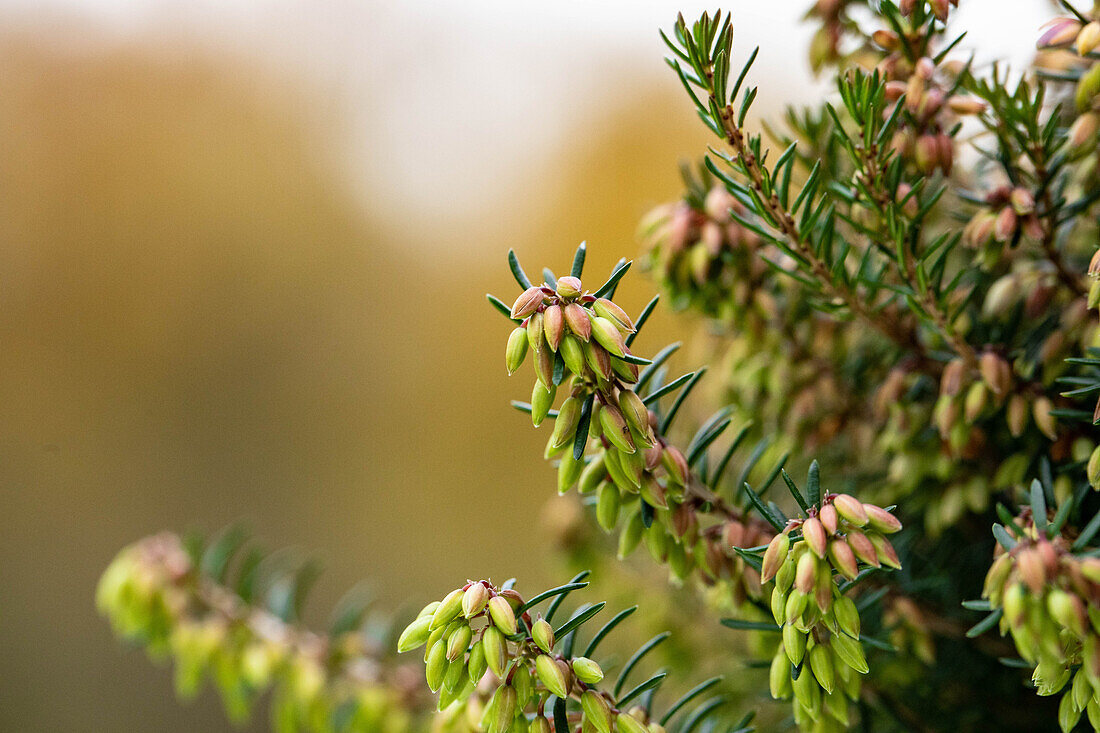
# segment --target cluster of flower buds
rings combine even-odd
[[[981,250],[995,243],[996,248],[986,250],[984,262],[990,266],[998,260],[1004,244],[1015,242],[1019,236],[1024,235],[1033,239],[1040,239],[1045,232],[1036,214],[1034,197],[1031,192],[1022,187],[1000,186],[985,196],[985,206],[975,213],[964,229],[963,240],[970,247]]]
[[[542,408],[534,413],[536,425],[544,419],[553,402],[555,389],[562,379],[555,379],[555,371],[562,367],[585,383],[605,387],[618,380],[635,381],[638,375],[637,365],[628,360],[631,353],[624,338],[634,331],[634,324],[626,313],[611,300],[584,291],[579,277],[566,276],[557,280],[556,289],[546,285],[530,287],[517,298],[511,309],[511,317],[522,322],[509,336],[506,353],[506,367],[511,375],[521,366],[528,351],[532,351],[538,382],[531,403]]]
[[[901,530],[901,524],[891,513],[875,505],[862,503],[846,493],[825,495],[820,507],[811,507],[806,518],[793,521],[769,543],[762,560],[762,581],[773,582],[770,603],[775,622],[782,627],[782,641],[771,665],[770,682],[772,696],[777,699],[794,699],[795,720],[803,730],[846,731],[849,721],[849,701],[858,698],[861,676],[869,671],[860,640],[860,618],[853,600],[842,592],[839,579],[855,580],[861,566],[900,568],[899,558],[885,535]]]
[[[231,720],[244,722],[257,700],[270,690],[276,715],[288,731],[318,731],[324,733],[404,733],[426,729],[426,710],[408,669],[383,667],[370,641],[358,631],[327,638],[289,624],[269,611],[248,605],[230,589],[200,574],[178,537],[169,533],[147,538],[123,550],[105,571],[97,589],[97,605],[120,637],[143,645],[154,659],[173,658],[177,691],[183,698],[195,695],[207,678],[215,681]],[[348,714],[335,716],[337,708]]]
[[[1097,49],[1100,48],[1100,20],[1096,19],[1094,10],[1094,17],[1086,22],[1077,17],[1058,17],[1046,24],[1046,29],[1036,43],[1040,49],[1061,57],[1056,61],[1044,58],[1043,65],[1053,66],[1077,79],[1075,99],[1078,116],[1071,127],[1068,136],[1071,149],[1078,152],[1086,152],[1095,144],[1100,130],[1100,64],[1095,63]],[[1076,55],[1067,54],[1063,51],[1073,51]]]
[[[747,212],[744,206],[719,185],[705,192],[690,191],[684,200],[656,208],[641,221],[639,233],[646,251],[645,264],[656,276],[676,307],[692,307],[712,317],[729,317],[732,310],[746,307],[757,295],[752,286],[767,273],[768,267],[757,251],[760,244],[758,235],[738,223],[732,215],[745,216]]]
[[[558,640],[551,624],[544,617],[531,618],[518,591],[497,588],[487,581],[470,582],[425,607],[399,637],[398,652],[407,652],[423,647],[428,688],[439,693],[439,709],[444,720],[463,719],[470,730],[491,733],[550,733],[554,728],[553,713],[547,708],[551,698],[576,702],[581,710],[577,720],[571,714],[567,723],[580,722],[579,730],[606,733],[664,733],[658,724],[650,723],[644,710],[621,711],[615,707],[615,697],[598,687],[605,674],[598,663],[584,656],[567,656],[554,650]]]
[[[1016,544],[1008,551],[998,545],[998,553],[986,577],[983,592],[991,607],[1002,612],[999,622],[1001,634],[1010,634],[1021,657],[1034,667],[1033,681],[1040,695],[1053,695],[1065,690],[1059,706],[1059,721],[1062,730],[1068,733],[1085,713],[1093,729],[1100,729],[1100,571],[1100,558],[1076,553],[1063,533],[1048,537],[1046,516],[1040,519],[1045,529],[1038,529],[1029,507],[1017,517],[1014,529]]]

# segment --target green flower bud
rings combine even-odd
[[[517,694],[515,689],[507,684],[498,688],[494,696],[494,707],[495,711],[493,728],[498,731],[509,731],[517,710]]]
[[[487,664],[483,642],[479,639],[471,646],[468,662],[468,676],[470,680],[476,684],[484,675],[487,668]]]
[[[441,639],[432,646],[429,652],[425,670],[426,680],[429,687],[433,693],[438,692],[442,685],[447,669],[447,644],[445,640]]]
[[[775,580],[776,588],[784,592],[788,591],[791,587],[793,583],[796,570],[796,564],[789,553],[787,560],[781,564],[775,576]]]
[[[623,389],[620,393],[618,399],[619,408],[628,425],[638,434],[647,438],[648,442],[654,442],[651,427],[649,421],[649,411],[640,396],[631,390]]]
[[[489,598],[489,591],[483,582],[476,582],[471,584],[464,593],[462,601],[462,608],[463,616],[467,619],[472,618],[480,613],[485,607]]]
[[[538,656],[536,660],[536,672],[543,685],[552,693],[563,699],[569,695],[564,674],[553,658],[544,654]]]
[[[831,694],[833,689],[835,678],[833,660],[828,647],[822,644],[818,644],[808,651],[809,664],[815,678],[826,693]]]
[[[520,320],[525,318],[534,313],[542,303],[545,296],[540,287],[534,286],[524,291],[516,300],[512,306],[510,315],[512,319]]]
[[[592,319],[592,336],[598,343],[612,355],[622,358],[625,354],[626,347],[622,334],[611,321],[599,316]]]
[[[638,382],[640,374],[638,365],[627,362],[619,358],[613,358],[609,356],[611,367],[615,374],[625,383],[632,384]]]
[[[791,663],[797,666],[801,663],[806,651],[806,645],[807,639],[805,634],[799,630],[791,623],[784,625],[782,633],[783,641],[783,646],[787,656]]]
[[[575,337],[570,335],[565,335],[561,341],[560,346],[561,355],[568,371],[577,375],[584,375],[586,371],[585,351],[579,340]]]
[[[432,622],[432,616],[421,616],[408,625],[399,637],[398,644],[398,652],[401,653],[407,652],[418,648],[426,643],[431,633],[430,627]]]
[[[418,613],[417,618],[433,615],[440,605],[440,601],[435,601],[428,604]]]
[[[592,690],[587,690],[582,694],[581,704],[585,719],[600,733],[610,733],[612,721],[610,706],[602,695]]]
[[[589,342],[592,333],[591,322],[587,310],[576,302],[567,304],[563,309],[564,319],[569,330],[578,337],[582,342]]]
[[[604,674],[600,666],[594,661],[586,657],[578,657],[573,659],[571,665],[574,672],[579,680],[587,684],[597,684],[603,679]]]
[[[629,713],[622,713],[615,718],[616,733],[648,733],[648,728]]]
[[[1069,694],[1064,694],[1061,699],[1058,711],[1058,722],[1061,729],[1062,733],[1070,733],[1076,726],[1081,717],[1083,710],[1074,704],[1073,696]]]
[[[611,322],[620,330],[625,333],[632,333],[636,330],[633,322],[623,309],[613,302],[605,298],[599,298],[592,304],[592,309],[598,316]]]
[[[540,380],[536,380],[533,389],[531,401],[532,409],[531,415],[534,427],[538,428],[547,416],[553,404],[556,392],[556,387],[552,384],[548,387]]]
[[[799,619],[808,605],[809,597],[806,593],[794,589],[788,595],[785,608],[785,619],[788,624],[792,624]]]
[[[518,327],[511,332],[508,339],[506,351],[506,366],[509,376],[513,374],[521,365],[527,353],[528,347],[528,340],[526,328]]]
[[[596,490],[607,474],[604,462],[604,453],[601,452],[594,457],[583,469],[579,477],[578,491],[581,493],[587,493]]]
[[[553,385],[554,361],[554,356],[549,348],[544,348],[535,352],[535,363],[536,375],[541,382],[548,387]]]
[[[581,406],[581,401],[576,397],[571,396],[564,401],[555,420],[554,428],[551,438],[551,445],[559,448],[567,445],[572,441],[580,420]]]
[[[549,721],[545,717],[539,716],[531,721],[528,729],[528,733],[552,733],[553,729]]]
[[[790,663],[784,649],[780,649],[772,659],[769,674],[769,687],[772,698],[777,700],[790,698],[791,692],[791,680]]]
[[[862,527],[868,523],[869,519],[863,504],[848,494],[839,494],[834,498],[833,503],[841,517],[854,525]]]
[[[568,492],[577,481],[581,474],[584,468],[583,456],[579,459],[574,458],[574,454],[572,450],[566,450],[562,456],[558,468],[558,481],[557,483],[559,495],[563,495]]]
[[[636,450],[630,430],[622,414],[616,407],[606,404],[601,407],[599,415],[603,436],[616,447],[624,453],[633,454]]]
[[[640,477],[633,466],[626,467],[632,469],[628,472],[624,467],[623,462],[624,454],[613,448],[609,448],[604,454],[604,463],[608,473],[615,485],[625,492],[636,492],[641,486]]]
[[[465,660],[457,658],[449,661],[443,680],[443,690],[452,694],[456,693],[467,683],[467,671]]]
[[[761,582],[765,583],[771,580],[776,574],[780,566],[785,562],[790,546],[790,537],[785,531],[774,537],[769,544],[763,556],[761,575]]]
[[[639,512],[635,511],[630,517],[619,537],[617,552],[618,559],[622,560],[628,557],[637,547],[642,540],[645,528],[640,516]]]
[[[879,568],[881,564],[874,546],[870,540],[863,532],[856,530],[849,530],[846,535],[846,539],[847,543],[852,550],[856,558],[865,563]]]
[[[1087,478],[1090,485],[1093,489],[1100,489],[1100,446],[1098,446],[1092,451],[1087,464]]]
[[[447,650],[446,657],[448,661],[452,662],[464,656],[469,646],[472,636],[472,629],[467,625],[463,624],[450,635],[447,642]]]
[[[821,706],[821,689],[808,669],[803,668],[797,678],[793,680],[792,685],[794,696],[806,713],[815,721],[820,718]]]
[[[858,611],[853,600],[847,596],[841,595],[835,601],[832,608],[839,627],[841,631],[855,639],[858,639],[860,635],[860,619]]]
[[[517,628],[517,621],[513,610],[507,599],[500,595],[492,597],[488,602],[488,611],[494,625],[507,636],[515,635]]]
[[[544,652],[549,654],[554,646],[555,640],[553,629],[549,622],[540,617],[533,625],[531,631],[532,638],[537,646]]]
[[[870,528],[884,534],[891,534],[900,531],[903,525],[900,522],[894,515],[882,508],[871,504],[863,504],[862,508],[867,517]]]
[[[432,618],[430,629],[433,630],[445,626],[457,617],[462,612],[462,601],[464,594],[463,589],[458,589],[451,592],[441,601]]]
[[[502,677],[507,660],[507,643],[501,631],[495,626],[489,626],[484,630],[482,639],[484,650],[484,654],[488,668],[498,677]]]
[[[607,350],[602,347],[593,341],[589,341],[583,345],[585,361],[589,368],[596,374],[605,380],[610,380],[614,372],[613,360]]]
[[[613,483],[605,482],[599,486],[597,494],[596,515],[599,525],[607,532],[613,531],[617,523],[621,504],[621,496],[618,488]]]
[[[847,665],[861,674],[866,674],[869,670],[861,643],[843,634],[833,636],[830,640],[830,644],[837,657]]]
[[[901,569],[901,564],[893,547],[883,536],[877,533],[870,533],[868,536],[875,548],[879,560],[882,564],[894,569]]]
[[[777,587],[773,589],[770,600],[772,614],[777,625],[783,625],[786,619],[785,610],[785,606],[787,599],[787,594]]]

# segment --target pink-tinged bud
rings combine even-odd
[[[927,57],[921,57],[916,63],[914,69],[915,74],[926,81],[931,80],[935,70],[935,65],[931,58]]]
[[[671,513],[671,528],[677,539],[682,539],[694,532],[698,525],[698,522],[695,511],[690,504],[681,504],[676,506]]]
[[[632,320],[625,311],[612,301],[605,298],[599,298],[594,302],[592,307],[596,315],[608,320],[620,331],[626,333],[631,333],[635,331],[635,326]]]
[[[761,577],[761,581],[765,583],[771,580],[775,575],[779,568],[785,561],[789,550],[790,542],[789,535],[785,532],[775,536],[769,544],[762,561]]]
[[[900,0],[899,5],[899,10],[903,16],[907,17],[913,13],[916,8],[917,0]]]
[[[1046,580],[1046,573],[1042,559],[1033,548],[1026,548],[1017,554],[1017,571],[1020,578],[1032,593],[1036,595],[1042,593]]]
[[[873,533],[868,535],[875,548],[879,560],[882,564],[894,569],[899,569],[902,567],[896,552],[888,540],[882,535],[877,533]]]
[[[826,613],[831,605],[832,601],[834,585],[832,571],[827,563],[821,562],[818,566],[818,570],[814,588],[814,599],[817,606],[822,613]]]
[[[964,236],[967,244],[972,247],[976,248],[985,244],[991,239],[997,220],[996,215],[989,211],[985,210],[978,211],[964,229]]]
[[[489,600],[489,590],[482,582],[475,582],[465,591],[462,601],[462,606],[463,616],[467,619],[472,618],[480,613],[485,607]]]
[[[753,546],[747,541],[746,534],[746,528],[744,524],[738,521],[734,520],[726,523],[723,534],[726,546],[743,548]]]
[[[1095,50],[1100,44],[1100,22],[1092,21],[1083,27],[1076,37],[1076,47],[1078,52],[1081,56],[1085,56]]]
[[[833,503],[840,517],[857,526],[861,527],[867,524],[869,520],[863,504],[853,497],[847,494],[840,494],[834,497]]]
[[[828,552],[831,563],[840,573],[850,580],[855,578],[858,573],[858,564],[854,552],[847,542],[838,538],[830,542],[828,548]]]
[[[899,38],[896,33],[883,29],[878,29],[872,35],[872,41],[881,48],[888,51],[894,51],[899,47],[900,43]]]
[[[566,276],[558,278],[556,291],[561,298],[570,299],[579,297],[582,293],[582,284],[580,279],[572,276]]]
[[[824,528],[819,520],[815,517],[810,517],[802,524],[802,534],[808,546],[818,558],[824,558],[826,553],[827,538]]]
[[[1034,211],[1035,201],[1033,196],[1030,191],[1018,187],[1013,189],[1010,198],[1010,202],[1014,210],[1021,215],[1030,213]]]
[[[512,307],[510,315],[514,319],[522,319],[534,313],[542,303],[545,296],[540,287],[530,287],[517,298]]]
[[[863,504],[862,506],[870,528],[884,534],[890,534],[895,533],[901,530],[902,524],[893,514],[882,508],[872,504]]]
[[[605,380],[610,380],[613,373],[613,365],[610,356],[607,351],[592,340],[583,344],[583,348],[585,361],[591,370]]]
[[[1022,435],[1026,427],[1029,414],[1029,406],[1026,398],[1019,394],[1013,394],[1009,399],[1006,409],[1006,422],[1013,437],[1018,438]]]
[[[930,0],[930,4],[934,15],[941,22],[946,21],[949,8],[949,4],[948,0]]]
[[[966,370],[965,362],[961,359],[957,358],[948,363],[941,376],[940,390],[940,394],[944,396],[953,396],[959,393]]]
[[[945,175],[949,175],[953,167],[954,149],[954,142],[950,135],[942,133],[935,137],[937,148],[937,163],[939,167]]]
[[[548,348],[544,348],[535,352],[535,364],[536,374],[538,378],[549,390],[553,385],[553,369],[554,358],[552,353]]]
[[[591,336],[591,324],[587,310],[578,303],[574,302],[566,305],[563,310],[564,318],[569,330],[583,341],[588,342]]]
[[[1094,141],[1100,128],[1100,113],[1094,112],[1086,112],[1078,117],[1071,126],[1068,132],[1069,143],[1073,149],[1079,150]]]
[[[613,359],[609,358],[609,362],[613,370],[624,382],[632,384],[637,382],[639,378],[639,372],[638,365],[627,362],[617,358]],[[626,351],[628,355],[632,352],[628,349]]]
[[[622,334],[612,322],[604,317],[597,316],[592,319],[592,337],[611,354],[620,358],[625,355],[625,343]]]
[[[818,560],[816,556],[810,553],[804,553],[799,559],[797,563],[794,585],[795,589],[804,594],[810,594],[813,590],[816,581],[817,575]]]
[[[835,507],[831,504],[827,504],[823,506],[818,514],[818,518],[826,531],[830,535],[836,534],[839,518]]]
[[[1048,28],[1040,37],[1037,42],[1038,47],[1060,46],[1072,43],[1077,37],[1081,29],[1082,25],[1079,21],[1073,18],[1056,18],[1048,23]]]
[[[629,427],[621,412],[615,407],[605,403],[600,410],[599,417],[603,436],[617,448],[624,453],[631,454],[635,453],[636,449]]]
[[[998,214],[994,226],[993,235],[995,240],[999,242],[1006,242],[1011,239],[1016,229],[1017,221],[1017,217],[1015,212],[1011,207],[1005,206]]]
[[[544,335],[551,349],[556,352],[558,349],[562,338],[564,334],[564,318],[562,309],[559,305],[555,304],[546,308],[543,314],[543,325]]]
[[[979,363],[980,371],[985,382],[996,395],[1006,394],[1011,386],[1011,367],[1003,357],[991,351],[986,351],[980,356]]]
[[[686,459],[681,451],[675,446],[669,445],[664,447],[662,455],[663,463],[671,479],[680,486],[686,486],[690,475],[690,469]]]
[[[1054,408],[1052,401],[1044,395],[1036,398],[1033,404],[1033,415],[1036,425],[1045,436],[1052,441],[1057,439],[1057,433],[1055,419],[1051,412]]]
[[[971,97],[963,97],[954,95],[947,99],[947,104],[950,109],[957,114],[962,115],[970,115],[983,113],[987,107],[986,103],[982,100]]]
[[[526,326],[529,346],[533,351],[537,353],[544,350],[545,342],[543,332],[543,316],[541,312],[537,312],[526,318]]]
[[[905,82],[894,80],[886,83],[884,87],[885,95],[886,99],[891,102],[896,101],[904,94],[906,93],[907,87]]]
[[[723,224],[727,223],[731,220],[730,211],[736,204],[736,200],[722,186],[715,186],[708,193],[704,202],[704,209],[708,217],[716,222]]]
[[[857,530],[852,530],[847,533],[846,538],[848,544],[857,558],[864,563],[877,567],[881,566],[877,553],[873,544],[865,534]]]

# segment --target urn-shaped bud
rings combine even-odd
[[[483,632],[482,641],[486,663],[490,671],[499,677],[503,676],[505,664],[507,663],[507,643],[502,632],[495,626],[487,626]]]
[[[826,532],[830,535],[836,533],[839,521],[839,517],[836,508],[831,504],[825,504],[818,513],[818,518]]]
[[[571,396],[562,403],[554,425],[554,430],[551,437],[551,446],[558,448],[565,446],[572,440],[580,420],[581,406],[580,399]]]
[[[475,582],[465,591],[462,601],[462,611],[465,618],[468,619],[472,618],[481,612],[485,607],[489,600],[490,594],[488,589],[483,582]]]
[[[626,347],[622,334],[612,321],[603,317],[597,316],[592,319],[592,336],[599,344],[611,354],[620,358],[624,356]]]
[[[775,536],[768,545],[763,557],[761,569],[761,582],[766,583],[774,577],[780,567],[786,560],[790,545],[790,539],[788,533],[784,532]]]
[[[566,368],[570,372],[577,375],[584,375],[586,372],[586,365],[585,350],[580,341],[574,336],[566,334],[560,343],[560,352]]]
[[[885,534],[889,534],[897,532],[901,530],[902,526],[901,522],[891,513],[880,507],[870,504],[863,504],[862,507],[867,518],[867,523],[871,529]]]
[[[804,633],[800,631],[792,624],[788,623],[783,628],[782,636],[783,638],[783,646],[788,658],[792,664],[797,665],[801,664],[805,654],[806,648],[806,637]]]
[[[516,327],[510,334],[508,340],[506,350],[506,366],[508,374],[511,375],[520,367],[526,355],[528,348],[528,340],[526,328]]]
[[[622,331],[630,333],[635,331],[635,326],[633,322],[623,309],[609,299],[603,298],[598,298],[593,305],[593,310],[597,316],[606,319],[614,324]]]
[[[440,638],[429,651],[425,669],[426,682],[433,693],[438,692],[441,687],[448,667],[446,655],[447,651],[447,641]]]
[[[534,313],[542,303],[544,298],[544,294],[540,287],[531,287],[522,293],[515,301],[511,309],[511,318],[516,319],[523,319]]]
[[[854,552],[847,542],[843,539],[838,538],[833,540],[829,543],[828,552],[831,564],[843,575],[850,580],[856,577],[858,573],[858,565]]]
[[[582,293],[582,284],[579,278],[572,276],[564,276],[558,278],[556,291],[561,298],[570,299],[579,297]]]
[[[818,559],[813,553],[803,553],[797,562],[794,586],[798,591],[804,594],[808,594],[813,591],[817,576],[817,567]]]
[[[808,546],[817,557],[824,558],[826,553],[827,537],[824,527],[817,517],[810,517],[802,524],[802,535]]]
[[[552,406],[556,393],[556,387],[552,384],[548,387],[540,380],[536,380],[532,392],[531,404],[532,408],[531,414],[534,427],[539,427],[547,416]]]
[[[847,494],[839,494],[834,498],[833,503],[840,517],[857,526],[861,527],[867,524],[869,520],[862,503],[861,503],[853,497]]]
[[[552,626],[543,618],[539,618],[532,626],[532,638],[537,646],[544,652],[549,654],[554,646],[555,638]]]
[[[635,453],[636,449],[629,426],[619,409],[609,404],[604,404],[599,413],[599,417],[603,436],[622,452],[629,454]]]
[[[561,669],[553,658],[548,655],[544,654],[538,656],[536,660],[536,671],[539,679],[546,688],[553,694],[561,698],[567,698],[568,692],[565,677]]]
[[[590,318],[586,309],[576,302],[567,304],[564,308],[563,312],[566,324],[569,330],[584,342],[589,341],[592,331]]]
[[[604,677],[603,671],[599,664],[592,660],[586,657],[578,657],[573,659],[571,665],[575,675],[580,681],[590,685],[599,683]]]
[[[494,625],[507,636],[515,634],[517,630],[517,621],[513,610],[507,599],[502,596],[498,595],[491,598],[488,602],[488,606],[489,614]]]
[[[472,636],[472,631],[469,625],[462,623],[452,632],[447,640],[447,644],[446,657],[449,662],[453,662],[464,656],[469,646]]]
[[[542,313],[543,319],[543,332],[545,338],[552,351],[557,351],[564,333],[565,324],[563,312],[560,305],[555,304],[546,308]]]

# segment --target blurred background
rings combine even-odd
[[[636,220],[650,207],[680,194],[677,163],[698,157],[710,141],[665,65],[657,29],[705,8],[685,0],[533,3],[451,0],[424,2],[192,0],[0,0],[0,663],[0,731],[185,731],[229,729],[213,694],[182,708],[173,700],[170,675],[116,644],[91,601],[97,576],[121,546],[161,529],[210,531],[243,520],[271,547],[294,545],[317,555],[327,567],[310,611],[319,620],[343,590],[366,577],[383,605],[423,604],[468,577],[506,578],[522,567],[521,590],[558,579],[541,526],[555,479],[540,457],[545,437],[507,402],[529,397],[530,374],[508,381],[501,358],[508,327],[484,302],[488,290],[510,302],[516,293],[503,256],[513,246],[531,271],[544,264],[564,270],[578,241],[589,241],[589,278],[601,278],[620,256],[634,256]],[[732,1],[740,50],[763,46],[753,79],[762,87],[756,111],[768,114],[822,92],[805,64],[804,0]],[[960,21],[984,55],[1025,59],[1049,5],[975,0],[964,3]],[[697,325],[662,314],[637,347],[646,353]],[[636,312],[653,288],[639,273],[624,280],[622,301]]]

